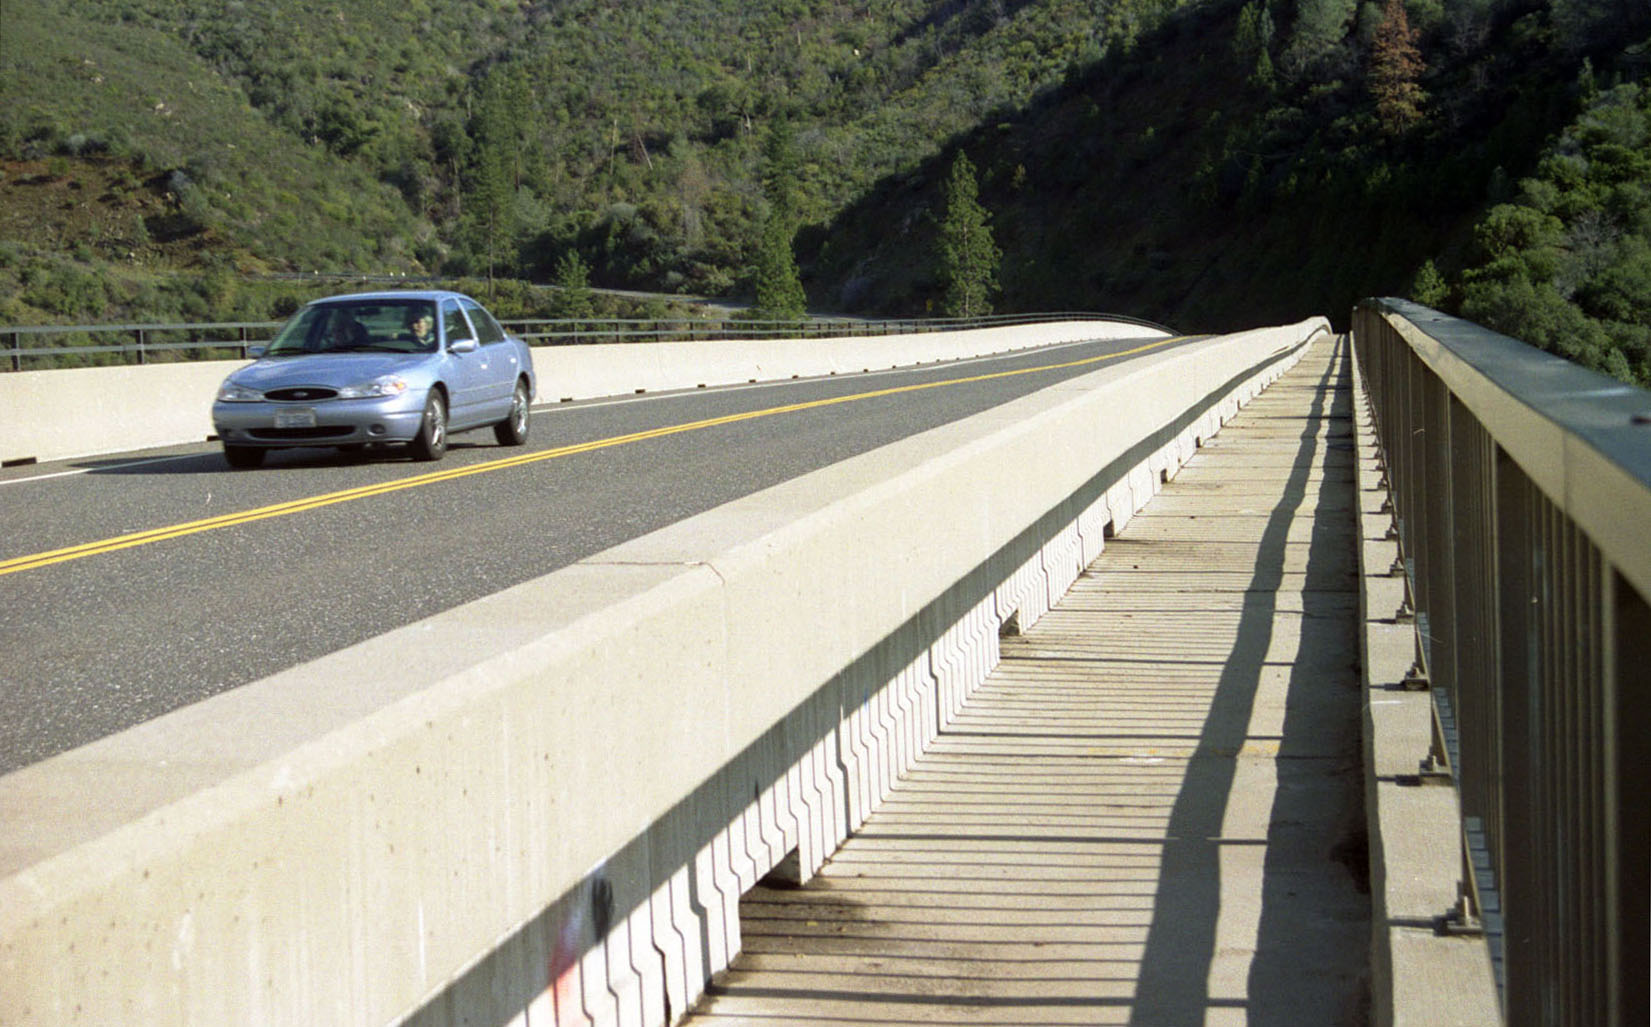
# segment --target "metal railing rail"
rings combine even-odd
[[[964,318],[865,320],[845,318],[811,318],[799,321],[700,318],[630,319],[502,319],[505,328],[535,346],[581,344],[795,338],[832,338],[963,330],[1060,321],[1095,320],[1130,323],[1161,331],[1172,331],[1159,324],[1123,315],[1060,312]],[[185,359],[246,357],[248,347],[268,342],[283,321],[138,324],[0,326],[0,353],[6,369],[17,372],[45,365],[84,366],[91,355],[119,355],[94,362],[141,364]],[[65,345],[25,345],[26,340],[62,339],[71,337]]]
[[[74,366],[84,366],[87,354],[119,354],[123,358],[105,363],[141,364],[176,359],[172,354],[186,354],[193,351],[219,350],[243,356],[247,347],[267,341],[280,322],[206,322],[177,324],[129,324],[0,326],[0,355],[5,358],[4,370],[21,371],[27,358],[67,360]],[[69,343],[52,346],[24,346],[24,340],[60,338],[71,336]],[[86,341],[72,338],[85,335]]]
[[[1420,756],[1421,778],[1455,784],[1462,822],[1462,901],[1438,921],[1441,929],[1485,934],[1509,1024],[1630,1027],[1648,1023],[1651,822],[1642,778],[1651,759],[1651,395],[1461,320],[1397,299],[1364,300],[1353,313],[1354,340],[1377,428],[1383,475],[1395,517],[1407,597],[1397,619],[1415,619],[1416,662],[1405,684],[1430,690],[1435,714],[1433,750]]]

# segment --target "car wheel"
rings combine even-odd
[[[441,459],[447,447],[447,410],[443,396],[438,390],[432,389],[428,396],[418,433],[411,443],[412,456],[417,460],[432,461]]]
[[[519,379],[516,384],[509,415],[505,419],[494,426],[494,433],[499,444],[509,446],[519,446],[525,443],[529,433],[530,411],[530,400],[526,382]]]
[[[259,467],[263,463],[266,453],[264,449],[257,447],[234,446],[226,444],[223,448],[225,459],[233,469],[251,469]]]

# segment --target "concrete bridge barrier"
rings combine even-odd
[[[769,872],[805,880],[861,822],[996,662],[999,631],[1035,620],[1196,447],[1328,328],[1318,319],[1147,354],[733,502],[537,579],[0,778],[0,1021],[9,1024],[524,1023],[658,1025],[682,1015],[740,948],[738,896]]]
[[[532,352],[542,400],[577,399],[877,370],[1086,339],[1165,337],[1162,331],[1122,322],[1072,321],[962,331],[839,338],[607,344],[537,347]],[[0,463],[53,460],[204,441],[212,436],[210,406],[220,381],[246,361],[212,361],[130,366],[0,373]]]

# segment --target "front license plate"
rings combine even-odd
[[[274,420],[274,427],[279,428],[308,428],[317,426],[315,409],[309,408],[293,408],[275,411]]]

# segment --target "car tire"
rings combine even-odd
[[[424,461],[433,461],[441,459],[447,449],[448,433],[447,409],[443,395],[439,390],[431,389],[421,419],[419,431],[410,444],[413,459]]]
[[[509,413],[505,419],[494,426],[494,433],[499,444],[507,446],[521,446],[527,441],[530,423],[530,398],[526,380],[518,379],[515,388]]]
[[[223,448],[225,459],[232,468],[241,470],[258,468],[263,462],[267,451],[258,447],[235,446],[226,444]]]

